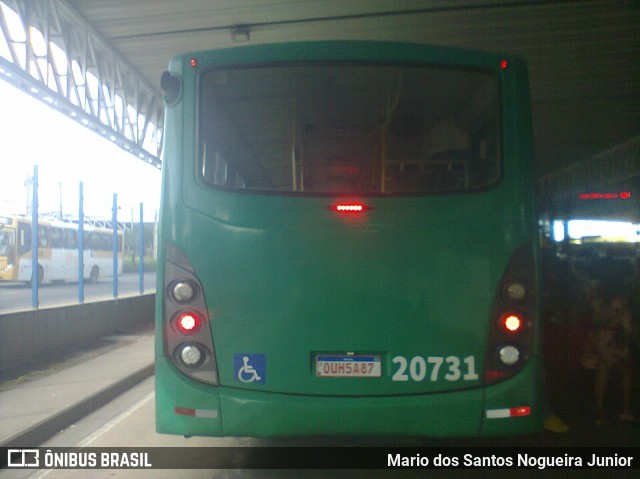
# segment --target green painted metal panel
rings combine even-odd
[[[170,71],[181,76],[184,85],[181,101],[166,110],[160,257],[169,241],[186,253],[204,289],[221,387],[201,385],[176,373],[166,359],[161,333],[156,343],[159,422],[161,432],[187,433],[268,435],[306,432],[303,419],[292,419],[281,432],[273,427],[273,415],[284,407],[301,408],[304,401],[312,401],[319,411],[335,410],[346,433],[390,433],[475,435],[481,432],[484,403],[508,402],[514,394],[513,384],[524,385],[514,397],[536,405],[535,415],[509,430],[529,430],[539,425],[536,354],[527,370],[503,384],[484,389],[481,383],[495,289],[516,247],[535,242],[530,112],[525,65],[515,58],[471,51],[400,44],[340,42],[332,43],[267,45],[177,56]],[[195,86],[199,69],[212,65],[296,61],[343,60],[417,62],[489,69],[498,72],[502,96],[502,160],[500,181],[490,188],[454,195],[386,197],[370,196],[359,198],[369,209],[359,215],[341,215],[328,209],[335,201],[353,198],[327,196],[300,197],[226,191],[208,186],[198,175],[196,153]],[[380,377],[319,377],[316,372],[316,355],[372,356],[380,361]],[[218,425],[198,425],[196,418],[175,418],[170,410],[193,397],[194,408],[216,403],[221,397],[221,414],[236,418],[243,404],[255,404],[253,420],[235,422],[224,432]],[[432,411],[447,404],[466,413],[455,419],[450,413],[438,421],[410,426],[423,408]],[[244,382],[239,378],[238,361],[245,356],[260,362],[261,381]],[[378,410],[394,418],[370,429],[365,426]],[[157,330],[164,329],[162,294],[157,295]],[[500,433],[501,426],[485,425],[484,434]],[[164,271],[159,260],[159,293],[164,289]],[[362,414],[350,418],[352,403],[362,408]],[[506,57],[509,67],[501,72],[499,62]],[[272,417],[259,421],[260,412],[268,412]],[[198,68],[190,67],[190,58],[197,58]],[[406,404],[406,416],[402,409],[391,404]]]

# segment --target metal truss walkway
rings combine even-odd
[[[636,187],[640,178],[640,136],[601,152],[593,156],[556,171],[552,174],[543,177],[538,180],[539,190],[542,199],[547,205],[556,204],[555,208],[563,209],[572,203],[575,209],[576,200],[633,200],[627,202],[627,209],[634,210],[632,215],[635,220],[640,220],[636,212],[638,203]]]
[[[0,0],[0,77],[86,126],[143,160],[159,168],[162,140],[163,104],[161,94],[140,76],[134,67],[112,48],[90,24],[63,0]]]
[[[640,137],[634,139],[604,151],[594,156],[578,162],[539,179],[541,189],[554,199],[559,199],[574,194],[589,191],[594,188],[603,188],[640,176]]]

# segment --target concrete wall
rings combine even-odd
[[[155,293],[141,296],[130,297],[58,308],[41,309],[0,315],[0,374],[36,362],[49,355],[54,355],[63,351],[65,347],[81,344],[116,332],[138,327],[148,324],[151,328],[154,320],[154,309]]]

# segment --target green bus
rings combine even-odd
[[[541,430],[542,414],[537,234],[533,187],[531,113],[526,66],[519,58],[476,51],[402,43],[337,41],[257,45],[186,54],[175,57],[161,80],[166,104],[156,319],[156,423],[158,432],[192,436],[265,436],[351,435],[465,437],[516,434]]]

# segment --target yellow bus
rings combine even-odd
[[[78,281],[78,257],[79,253],[78,234],[78,225],[70,222],[40,220],[38,224],[38,280],[39,284],[45,281]],[[14,216],[12,217],[0,217],[0,281],[32,282],[32,230],[31,219],[25,216]],[[83,277],[92,282],[97,282],[100,276],[113,276],[113,233],[112,229],[84,225],[84,260]],[[122,231],[118,231],[117,249],[118,253],[118,274],[122,273],[124,236]]]

